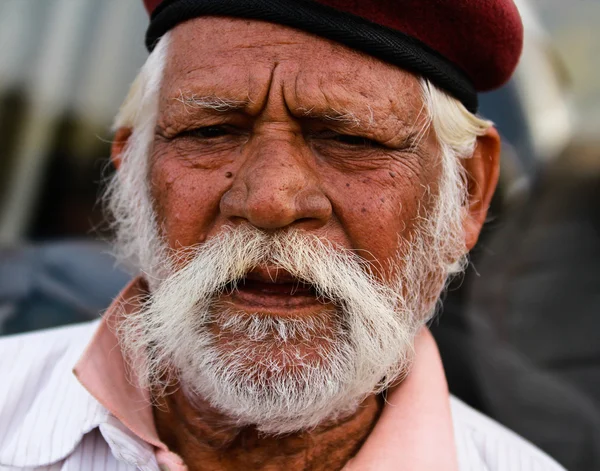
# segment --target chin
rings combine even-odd
[[[203,352],[202,358],[198,358],[180,373],[182,386],[192,403],[208,403],[229,418],[236,426],[253,426],[263,433],[280,434],[312,429],[329,421],[338,420],[354,412],[365,397],[374,392],[377,385],[358,381],[353,348],[337,311],[326,309],[310,318],[304,318],[303,328],[298,327],[299,320],[294,318],[278,319],[269,314],[222,311],[211,324],[212,342]],[[260,327],[255,326],[258,319],[264,322]]]
[[[210,332],[213,339],[212,346],[222,357],[234,359],[239,366],[245,365],[248,371],[255,371],[263,377],[275,374],[299,374],[303,369],[321,367],[327,364],[328,359],[340,346],[348,341],[348,330],[338,309],[322,304],[306,306],[280,315],[271,311],[224,308],[222,301],[212,311],[212,321],[209,326]]]

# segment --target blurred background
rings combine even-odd
[[[439,343],[452,393],[528,438],[573,471],[600,470],[600,27],[600,0],[517,0],[527,32],[523,57],[514,79],[501,90],[481,96],[481,114],[495,121],[504,141],[500,183],[482,239],[472,253],[472,265],[462,280],[451,287],[432,329]],[[140,0],[0,0],[0,334],[10,334],[97,318],[128,279],[128,275],[113,265],[98,197],[112,170],[109,164],[111,121],[147,53],[142,42],[148,19]]]

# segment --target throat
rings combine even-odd
[[[295,470],[310,469],[316,471],[339,470],[356,454],[376,423],[383,405],[381,397],[372,395],[364,401],[354,414],[337,423],[325,424],[313,430],[278,436],[270,436],[260,433],[253,427],[236,427],[230,419],[214,409],[205,401],[195,401],[192,406],[180,389],[162,398],[155,398],[154,417],[159,436],[171,451],[181,456],[190,471],[211,470],[217,471],[224,470]]]

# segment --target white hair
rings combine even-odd
[[[145,272],[152,292],[120,322],[119,339],[141,385],[163,393],[170,381],[177,381],[192,398],[202,397],[238,424],[255,425],[266,433],[283,433],[309,428],[352,411],[369,394],[380,392],[405,373],[410,365],[413,338],[420,327],[430,319],[447,278],[465,268],[463,222],[467,199],[467,179],[459,159],[471,157],[478,137],[492,124],[468,112],[462,104],[422,78],[421,85],[428,126],[432,126],[439,142],[441,174],[435,193],[430,195],[433,208],[429,213],[421,211],[411,240],[400,240],[400,249],[392,267],[393,279],[385,284],[377,279],[374,268],[349,250],[334,246],[327,241],[295,230],[270,235],[251,227],[231,228],[200,245],[174,253],[165,246],[154,212],[148,184],[148,156],[157,117],[159,88],[169,45],[169,34],[164,35],[142,69],[116,119],[115,128],[130,127],[134,131],[121,158],[121,164],[108,189],[106,199],[115,224],[118,258]],[[218,295],[259,264],[271,264],[314,286],[320,297],[332,302],[333,309],[314,319],[274,319],[260,314],[239,313],[217,303]],[[174,268],[183,256],[187,262],[181,269]],[[312,349],[310,359],[300,352]],[[222,332],[215,337],[214,326]]]
[[[107,187],[104,197],[115,234],[115,256],[124,266],[134,272],[142,269],[149,274],[161,272],[160,260],[165,260],[164,245],[161,240],[155,212],[152,205],[148,180],[150,148],[153,140],[158,111],[159,91],[167,56],[170,32],[162,37],[152,52],[133,83],[128,94],[115,119],[113,129],[130,128],[132,133],[122,154],[119,168]]]

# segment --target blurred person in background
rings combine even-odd
[[[527,442],[449,395],[435,343],[426,327],[448,278],[464,269],[466,254],[477,242],[498,179],[500,138],[490,122],[477,117],[477,92],[498,87],[512,74],[521,51],[523,25],[512,1],[496,0],[482,10],[477,2],[407,3],[399,14],[395,4],[383,2],[243,2],[148,0],[145,5],[152,15],[145,42],[151,52],[118,115],[111,157],[117,169],[107,192],[120,260],[137,270],[137,277],[122,291],[101,321],[2,340],[3,374],[12,387],[0,408],[0,464],[11,469],[270,469],[491,469],[564,469]]]
[[[471,265],[462,279],[448,290],[442,314],[431,326],[442,355],[451,391],[465,401],[521,434],[548,452],[569,469],[585,471],[600,470],[600,360],[598,287],[600,283],[600,201],[597,197],[599,149],[583,131],[595,122],[592,114],[577,122],[574,118],[571,86],[557,48],[566,46],[560,42],[552,44],[535,11],[528,2],[518,2],[526,33],[524,51],[520,66],[511,82],[501,89],[482,96],[480,112],[497,124],[504,139],[499,186],[488,214],[489,221],[470,257]],[[553,15],[567,19],[571,8],[555,1]],[[585,32],[580,13],[571,19],[570,27]],[[585,59],[600,71],[600,62],[593,62],[589,53]],[[592,47],[584,42],[578,48]]]

